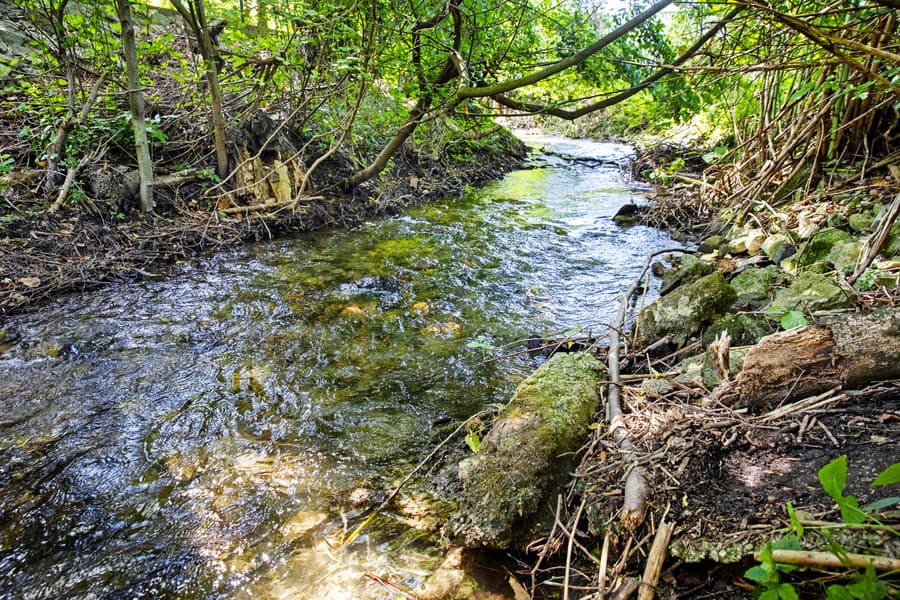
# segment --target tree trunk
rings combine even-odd
[[[140,83],[133,21],[130,6],[130,0],[117,0],[117,10],[122,29],[122,40],[126,66],[127,82],[139,175],[139,187],[140,209],[144,212],[150,212],[154,209],[153,190],[153,166],[146,129],[144,100]]]
[[[225,124],[223,103],[218,80],[218,69],[216,53],[206,18],[204,0],[191,0],[189,4],[193,10],[189,10],[182,0],[171,0],[172,4],[182,17],[192,33],[197,43],[205,68],[205,76],[209,89],[212,127],[214,138],[214,145],[216,157],[216,171],[218,176],[223,179],[228,175],[228,157],[225,136]]]

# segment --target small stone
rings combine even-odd
[[[700,243],[698,247],[698,251],[705,254],[716,252],[721,245],[726,241],[724,237],[720,235],[714,235],[707,238]]]
[[[827,255],[825,260],[831,264],[837,271],[845,273],[850,273],[854,271],[859,260],[862,250],[862,246],[857,240],[835,245]]]
[[[767,257],[776,264],[780,264],[784,259],[796,253],[796,249],[793,245],[790,238],[785,234],[775,234],[766,238],[761,245],[761,249]]]
[[[868,213],[857,213],[850,215],[848,221],[849,227],[856,232],[865,233],[869,232],[874,221],[874,216]]]
[[[766,236],[762,229],[753,229],[747,231],[745,238],[746,250],[748,254],[757,254],[760,250],[763,242],[765,241]]]

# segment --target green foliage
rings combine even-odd
[[[853,496],[844,496],[843,492],[847,482],[847,455],[842,455],[821,468],[818,473],[818,479],[823,489],[835,502],[839,507],[842,517],[846,523],[855,524],[863,523],[866,519],[867,515],[859,509],[858,499]]]
[[[752,567],[743,574],[745,578],[758,584],[755,594],[757,598],[772,600],[786,600],[800,598],[795,586],[799,584],[784,581],[784,576],[798,570],[795,566],[775,562],[772,550],[802,550],[801,540],[805,530],[792,504],[787,502],[787,511],[790,519],[789,534],[774,543],[767,543],[760,549],[759,556],[760,564]],[[823,489],[837,504],[845,524],[860,526],[868,525],[882,528],[874,517],[860,509],[857,498],[844,495],[848,473],[847,457],[843,454],[818,470],[818,479]],[[826,597],[830,600],[879,600],[889,597],[890,587],[878,577],[870,563],[864,572],[855,571],[850,573],[851,584],[831,583],[826,588]],[[873,487],[900,483],[900,462],[887,467],[871,484]],[[828,527],[817,530],[828,543],[829,550],[844,562],[848,552],[834,537]],[[866,510],[879,510],[900,502],[900,498],[887,498],[867,506]],[[896,536],[897,531],[889,529]]]
[[[809,324],[809,321],[801,311],[795,310],[789,310],[780,316],[779,322],[781,327],[785,330],[788,330],[804,326]]]
[[[480,439],[477,433],[473,431],[467,433],[464,439],[466,444],[472,452],[477,454],[480,451],[481,445]]]

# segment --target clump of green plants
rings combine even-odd
[[[897,597],[899,589],[876,570],[874,557],[850,553],[835,534],[837,530],[852,526],[858,528],[869,528],[895,536],[900,536],[896,528],[885,526],[872,513],[900,503],[900,497],[887,497],[860,508],[857,497],[844,495],[848,472],[847,456],[840,456],[818,470],[818,479],[824,491],[834,500],[840,511],[843,522],[832,525],[817,526],[816,530],[826,543],[828,552],[836,558],[849,574],[841,579],[829,577],[824,589],[827,600],[878,600]],[[777,541],[766,543],[758,553],[759,564],[746,571],[744,577],[756,583],[755,597],[764,600],[799,600],[799,588],[818,583],[792,578],[792,574],[804,565],[816,566],[813,553],[801,554],[803,534],[811,528],[805,527],[791,503],[786,503],[790,522],[789,533]],[[875,488],[900,483],[900,463],[895,463],[880,473],[870,485]],[[789,556],[798,559],[785,562]],[[894,571],[887,574],[898,574]]]

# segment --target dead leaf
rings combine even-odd
[[[532,598],[531,594],[527,591],[525,587],[520,583],[511,575],[509,575],[508,580],[508,584],[512,589],[514,593],[515,600],[531,600]]]
[[[20,283],[26,287],[31,288],[35,288],[40,286],[41,280],[37,277],[25,277],[18,279],[19,283]]]

